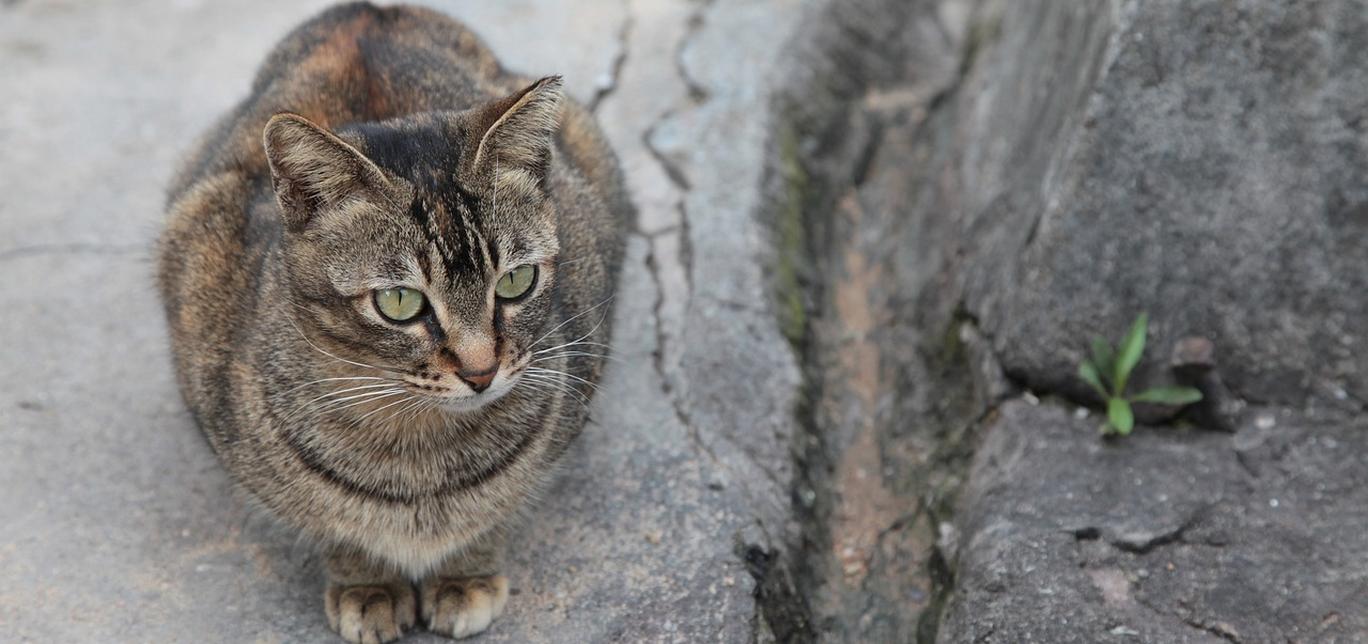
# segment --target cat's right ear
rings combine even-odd
[[[284,113],[273,116],[265,127],[263,137],[274,189],[287,229],[293,232],[303,231],[318,217],[319,213],[338,206],[351,199],[381,196],[389,191],[390,183],[379,168],[355,148],[323,128],[296,114]]]

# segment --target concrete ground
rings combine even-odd
[[[1368,342],[1368,134],[1368,1],[1192,0],[1063,3],[1055,0],[432,0],[482,33],[508,66],[528,74],[563,73],[571,94],[592,107],[622,162],[638,211],[618,292],[614,352],[586,431],[510,551],[511,603],[484,641],[1368,642],[1368,432],[1368,369],[1359,349]],[[238,98],[270,45],[324,2],[176,0],[0,0],[0,495],[0,641],[330,642],[313,552],[237,496],[184,409],[174,387],[151,261],[166,181],[195,136]],[[1188,408],[1143,408],[1133,437],[1099,439],[1097,398],[1075,374],[1092,336],[1118,337],[1141,310],[1149,312],[1149,344],[1131,387],[1193,383],[1206,397]]]
[[[179,156],[209,123],[244,94],[255,67],[275,40],[326,2],[3,0],[0,5],[0,300],[0,569],[0,638],[9,641],[328,641],[316,561],[308,547],[246,507],[194,427],[175,390],[160,305],[152,284],[151,244],[162,221],[163,190]],[[680,0],[452,2],[430,3],[474,25],[510,67],[532,74],[564,73],[570,93],[593,106],[623,160],[642,217],[631,239],[618,307],[617,361],[594,403],[597,421],[567,458],[561,480],[514,545],[508,571],[516,594],[486,641],[749,640],[760,627],[743,554],[767,551],[786,528],[789,414],[798,371],[760,296],[765,290],[753,220],[765,124],[757,115],[768,64],[799,13],[796,1],[754,0],[708,5]]]

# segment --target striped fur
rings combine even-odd
[[[583,426],[608,339],[611,299],[631,211],[614,157],[584,108],[564,98],[557,77],[535,81],[505,72],[482,43],[459,23],[426,9],[358,4],[336,6],[297,28],[270,53],[247,97],[202,139],[172,183],[158,269],[180,386],[195,419],[235,481],[270,511],[322,545],[331,575],[324,606],[335,629],[353,642],[396,638],[420,613],[432,629],[456,636],[498,612],[508,584],[496,575],[501,538],[519,509],[546,483],[553,463]],[[421,289],[430,303],[422,319],[400,324],[388,322],[373,305],[372,291],[400,285]],[[496,301],[492,287],[504,272],[522,263],[536,266],[538,281],[528,296]],[[469,384],[490,369],[498,370],[483,394]],[[439,607],[416,607],[418,596],[434,597]]]

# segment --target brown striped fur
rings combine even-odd
[[[430,10],[359,3],[334,7],[297,28],[267,57],[246,98],[202,139],[172,184],[158,270],[180,386],[195,419],[235,481],[270,511],[322,545],[329,574],[324,606],[333,628],[350,641],[391,641],[420,618],[430,629],[457,637],[481,631],[501,611],[508,583],[498,572],[502,538],[521,507],[547,482],[554,461],[586,422],[586,403],[601,370],[609,331],[610,302],[631,210],[615,160],[587,111],[563,97],[556,77],[535,81],[505,72],[484,45],[462,25]],[[422,289],[429,303],[419,321],[389,323],[373,305],[372,290],[401,285]],[[493,283],[515,264],[535,264],[539,279],[529,295],[515,301],[494,298]],[[488,367],[498,370],[483,394],[470,383]],[[578,339],[581,343],[537,354]]]

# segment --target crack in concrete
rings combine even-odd
[[[680,223],[649,233],[641,232],[650,247],[645,261],[657,291],[653,309],[656,337],[656,348],[653,354],[655,369],[661,380],[663,392],[671,404],[677,419],[684,427],[691,441],[699,452],[706,455],[715,465],[724,466],[714,450],[704,441],[698,428],[691,422],[690,415],[666,364],[667,340],[665,328],[664,310],[667,293],[661,274],[661,265],[654,241],[667,233],[678,231],[679,247],[679,263],[683,272],[687,299],[693,295],[693,283],[692,248],[686,202],[692,185],[685,171],[655,145],[654,138],[658,128],[676,115],[678,105],[665,111],[642,133],[641,140],[644,148],[658,164],[668,179],[681,193],[675,205]],[[686,87],[690,101],[695,105],[707,100],[707,94],[688,74],[682,61],[683,53],[704,25],[703,14],[714,0],[708,0],[691,13],[687,29],[676,46],[674,56],[677,74]],[[624,47],[623,61],[633,19],[629,9],[628,18],[620,35]],[[775,474],[752,456],[750,460],[772,481],[776,480]]]
[[[660,124],[672,118],[676,113],[673,108],[664,113],[642,133],[642,142],[646,150],[661,167],[672,184],[682,192],[689,192],[692,188],[691,183],[688,177],[678,165],[657,148],[653,141],[655,133]]]
[[[686,32],[675,51],[673,57],[677,73],[684,83],[688,92],[689,98],[695,103],[704,103],[711,94],[703,84],[696,80],[688,70],[685,60],[685,52],[692,41],[702,29],[705,24],[704,14],[714,4],[715,0],[705,0],[689,18]]]
[[[654,240],[669,234],[675,233],[681,230],[680,226],[676,224],[671,224],[653,231],[637,230],[644,237],[650,240]]]
[[[1107,541],[1113,546],[1123,551],[1138,555],[1146,555],[1161,547],[1176,543],[1184,543],[1184,535],[1196,522],[1202,512],[1198,512],[1186,520],[1180,525],[1175,528],[1144,539],[1130,539],[1122,537]]]
[[[1221,624],[1209,625],[1198,620],[1189,618],[1182,619],[1184,624],[1195,629],[1206,632],[1229,642],[1236,644],[1241,644],[1238,634],[1232,631],[1228,626]]]
[[[1250,459],[1250,455],[1245,451],[1236,447],[1232,447],[1237,463],[1250,479],[1260,479],[1261,475]]]
[[[72,243],[54,243],[25,245],[0,251],[0,262],[29,257],[47,255],[62,255],[66,254],[110,256],[132,254],[149,251],[149,246],[142,244],[107,244],[82,242]]]
[[[667,154],[675,142],[657,135],[677,133],[664,128],[678,125],[677,116],[697,109],[710,99],[710,93],[690,73],[684,57],[706,26],[705,13],[713,4],[713,0],[704,0],[689,11],[687,27],[672,46],[672,59],[685,94],[673,99],[641,133],[641,143],[647,155],[654,160],[675,192],[673,204],[665,205],[658,214],[668,216],[668,208],[673,207],[677,219],[654,231],[636,230],[648,243],[645,262],[657,294],[651,311],[656,325],[653,367],[661,382],[660,386],[694,451],[727,477],[747,483],[738,489],[753,511],[745,513],[754,521],[765,542],[776,543],[760,510],[767,502],[751,483],[758,471],[775,491],[789,488],[771,465],[728,432],[728,428],[699,427],[690,413],[687,372],[680,363],[683,351],[673,343],[684,343],[682,326],[686,326],[695,293],[694,254],[689,204],[694,185],[682,161]],[[812,633],[808,617],[811,613],[802,592],[793,584],[790,571],[778,562],[783,558],[773,545],[750,543],[756,540],[737,534],[737,553],[755,582],[755,636],[764,630],[780,641],[807,641]],[[722,454],[708,440],[729,442]],[[734,468],[747,467],[747,476],[737,477]]]
[[[711,94],[704,85],[692,76],[685,61],[685,52],[706,24],[704,15],[714,4],[715,0],[705,0],[689,17],[686,31],[675,48],[673,58],[676,74],[684,84],[689,102],[694,106],[707,102]],[[687,192],[692,188],[689,179],[682,169],[659,150],[652,141],[658,126],[675,115],[676,109],[672,108],[661,115],[643,134],[643,142],[647,150],[660,165],[672,183],[683,192]]]
[[[1185,535],[1201,518],[1208,508],[1204,508],[1195,512],[1178,527],[1142,540],[1109,539],[1105,540],[1107,544],[1119,550],[1141,556],[1148,555],[1161,548],[1172,544],[1220,546],[1224,544],[1208,543],[1197,544],[1186,540]],[[1136,605],[1158,616],[1237,644],[1241,643],[1237,632],[1230,625],[1220,622],[1211,625],[1191,615],[1186,617],[1154,605],[1144,599],[1143,595],[1137,592],[1133,596]],[[1096,540],[1102,538],[1102,530],[1095,526],[1086,526],[1068,531],[1079,541]]]
[[[1172,623],[1179,624],[1200,632],[1218,637],[1223,640],[1237,644],[1243,644],[1237,633],[1229,625],[1222,623],[1208,624],[1194,617],[1185,617],[1164,610],[1149,603],[1141,595],[1137,594],[1134,597],[1135,604],[1161,618],[1172,620]]]
[[[693,264],[693,247],[691,237],[691,227],[686,200],[681,197],[677,207],[678,208],[680,232],[678,253],[684,276],[687,295],[692,298],[694,291]]]
[[[716,465],[721,465],[721,461],[711,447],[703,441],[699,430],[692,423],[683,401],[677,393],[665,363],[665,356],[667,342],[662,311],[665,305],[666,289],[660,274],[660,265],[653,241],[655,237],[666,231],[660,231],[652,235],[638,233],[647,241],[649,250],[646,256],[646,265],[656,291],[656,296],[652,312],[655,324],[655,348],[652,353],[654,369],[660,379],[663,394],[670,403],[678,422],[684,427],[691,442],[699,452],[705,455]]]
[[[601,103],[617,90],[622,70],[628,58],[630,49],[630,40],[635,24],[635,19],[631,9],[629,0],[623,0],[624,12],[624,18],[617,34],[618,44],[618,51],[607,73],[607,82],[598,87],[587,108],[591,114],[596,114]]]

